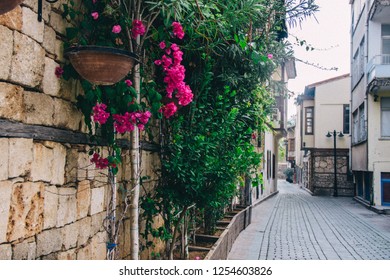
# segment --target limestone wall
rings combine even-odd
[[[14,123],[46,127],[58,128],[65,132],[86,133],[82,115],[75,106],[76,96],[79,85],[74,82],[67,82],[55,76],[55,68],[64,62],[62,38],[67,24],[62,18],[60,10],[63,0],[51,5],[43,0],[43,22],[37,22],[37,0],[25,0],[22,5],[10,12],[0,16],[0,164],[0,259],[105,259],[107,235],[103,223],[107,215],[106,210],[109,193],[107,182],[107,173],[96,169],[90,162],[88,151],[90,147],[84,143],[66,143],[55,138],[43,139],[38,133],[32,132],[29,137],[24,135],[25,131],[16,129],[9,133],[7,129]],[[153,171],[158,163],[158,155],[154,153],[143,153],[143,175],[153,176],[146,184],[153,186],[156,179]],[[120,231],[120,257],[126,258],[130,252],[129,228],[130,220],[126,217],[123,221]],[[125,161],[118,175],[118,187],[129,188],[130,176],[130,157],[126,150],[124,156]],[[6,128],[1,121],[8,122]]]

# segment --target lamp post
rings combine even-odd
[[[336,148],[336,135],[340,136],[338,137],[342,137],[345,135],[340,131],[338,134],[335,129],[333,132],[328,132],[326,136],[327,137],[329,138],[333,136],[334,144],[333,148],[334,164],[334,197],[338,197],[337,180],[337,176],[336,178],[337,170],[337,165]]]

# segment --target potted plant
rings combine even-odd
[[[144,26],[137,21],[131,22],[126,21],[118,10],[120,6],[117,1],[105,0],[92,0],[90,1],[83,1],[82,5],[78,6],[72,1],[63,5],[64,8],[63,17],[69,19],[74,25],[66,29],[68,42],[67,40],[65,47],[65,55],[79,75],[84,79],[95,85],[111,85],[116,83],[123,79],[131,70],[138,60],[136,54],[128,51],[129,47],[132,43],[132,37],[145,31]],[[138,22],[138,30],[135,28]],[[128,32],[131,28],[132,32]]]
[[[0,3],[0,15],[4,14],[12,10],[19,5],[19,4],[23,2],[23,0],[1,0]]]

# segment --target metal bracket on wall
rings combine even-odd
[[[43,0],[38,0],[38,21],[41,22],[42,20],[42,16],[43,2],[42,4]],[[59,0],[44,0],[49,3],[54,3],[58,1]]]

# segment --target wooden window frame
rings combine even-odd
[[[312,106],[310,107],[305,107],[305,135],[313,135],[314,133],[314,107]],[[308,122],[309,118],[311,121],[311,132],[308,132]],[[307,117],[308,112],[309,108],[311,111],[311,117]]]

